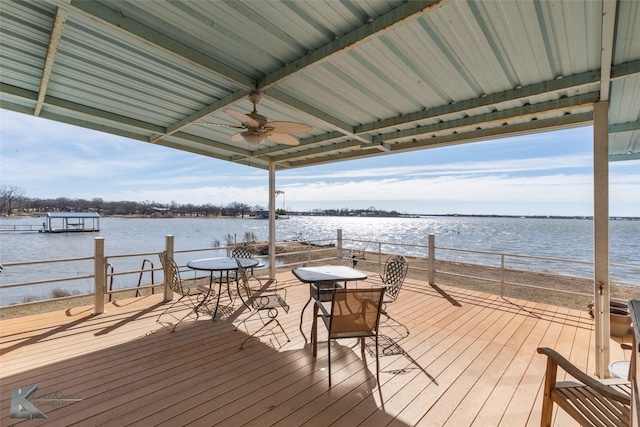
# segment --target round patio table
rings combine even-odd
[[[223,282],[227,283],[227,291],[231,299],[229,285],[230,277],[228,273],[238,271],[238,261],[243,268],[250,268],[259,265],[259,259],[247,258],[217,257],[215,258],[207,258],[192,260],[187,263],[188,268],[199,271],[208,271],[210,275],[209,290],[202,305],[207,304],[211,301],[214,281],[214,273],[219,273],[219,289],[217,295],[213,317],[214,321],[217,314]]]

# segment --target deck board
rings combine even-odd
[[[383,426],[539,426],[545,358],[536,353],[537,346],[551,346],[585,371],[593,370],[593,320],[584,312],[447,286],[432,287],[421,281],[407,280],[398,300],[387,307],[391,315],[411,332],[404,338],[402,327],[385,327],[382,334],[396,340],[380,358],[380,388],[375,382],[375,358],[367,351],[364,364],[356,340],[344,340],[331,344],[333,388],[328,389],[326,332],[319,326],[318,359],[312,358],[310,346],[299,332],[300,311],[309,297],[308,287],[299,284],[289,271],[278,275],[279,284],[286,289],[291,311],[278,317],[292,341],[280,340],[281,346],[266,338],[249,341],[241,351],[238,347],[247,334],[234,326],[247,314],[238,303],[224,312],[224,319],[213,322],[207,317],[183,323],[172,333],[155,321],[164,306],[160,294],[106,304],[106,313],[92,317],[91,306],[3,321],[0,331],[1,425],[25,425],[26,420],[8,418],[12,389],[35,384],[39,387],[33,400],[46,395],[74,397],[82,401],[61,407],[39,404],[48,419],[38,423],[57,426],[85,425],[100,426],[294,426]],[[611,360],[628,359],[629,354],[611,339]],[[311,323],[311,309],[307,309],[302,325],[308,340]],[[555,425],[578,425],[558,411]],[[394,342],[382,336],[381,347]],[[372,279],[357,285],[368,286]]]

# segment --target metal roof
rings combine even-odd
[[[99,214],[95,212],[48,212],[46,217],[53,218],[100,218]]]
[[[332,1],[157,1],[0,0],[0,106],[7,109],[264,169],[272,162],[280,169],[436,147],[532,132],[591,124],[594,101],[609,100],[609,160],[640,159],[640,2],[627,0],[409,1],[394,0]],[[236,130],[200,124],[204,122],[236,124],[223,110],[228,107],[247,113],[252,109],[246,95],[256,87],[264,93],[257,110],[271,120],[306,122],[313,130],[298,136],[302,144],[293,147],[269,142],[256,146],[229,140]]]

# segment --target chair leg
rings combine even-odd
[[[157,323],[162,323],[160,319],[165,315],[169,315],[178,322],[174,324],[170,332],[174,332],[177,326],[181,323],[188,317],[195,313],[195,320],[197,321],[199,317],[198,308],[201,305],[198,305],[194,308],[190,308],[189,312],[181,318],[177,317],[170,311],[175,307],[181,302],[186,307],[190,307],[181,300],[186,297],[184,295],[175,301],[167,308],[160,314],[156,320]]]
[[[555,387],[557,372],[557,366],[550,357],[547,360],[547,364],[545,376],[544,393],[542,406],[541,423],[541,427],[550,427],[551,425],[553,410],[553,401],[551,397],[551,390]]]
[[[255,331],[242,342],[240,349],[242,349],[245,343],[250,339],[256,337],[258,333],[266,328],[270,324],[275,321],[276,326],[280,328],[280,329],[287,339],[287,342],[290,342],[290,339],[280,323],[275,317],[270,318],[266,323],[260,315],[259,311],[257,311],[243,321],[243,323],[247,321],[250,317],[257,313],[259,316],[263,324],[259,329]],[[280,344],[279,340],[273,331],[273,326],[270,331],[275,338],[279,345]],[[246,328],[246,322],[245,325]]]
[[[328,378],[329,388],[331,388],[331,349],[330,344],[331,346],[331,339],[328,339],[327,341],[328,355]],[[316,342],[315,340],[314,343]]]
[[[271,322],[276,319],[272,319],[255,331],[243,341],[239,349],[243,349],[244,344],[250,339],[256,337],[256,336],[261,330],[265,329],[267,325],[271,323]],[[277,341],[277,336],[276,339]]]
[[[376,349],[375,353],[376,361],[376,379],[378,386],[380,386],[379,377],[379,367],[378,340],[378,334],[376,334],[375,337],[375,343]]]
[[[240,325],[243,324],[245,325],[245,329],[247,330],[248,333],[247,323],[245,323],[254,316],[258,314],[258,312],[257,310],[253,310],[249,316],[240,322],[235,326],[235,330],[238,330]]]

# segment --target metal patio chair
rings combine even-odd
[[[190,287],[183,285],[177,265],[173,258],[169,257],[165,251],[158,254],[163,268],[165,283],[168,283],[173,292],[178,294],[179,298],[171,303],[171,305],[162,312],[158,317],[156,321],[164,326],[166,324],[171,325],[171,323],[161,321],[161,318],[166,315],[178,321],[173,326],[172,333],[178,325],[187,318],[195,316],[196,321],[199,316],[199,309],[204,303],[208,294],[205,290],[200,289],[196,286]],[[185,308],[190,310],[184,315]]]
[[[244,242],[233,246],[231,250],[230,256],[234,258],[240,258],[251,259],[255,258],[255,252],[253,246],[246,242]],[[252,267],[248,270],[247,275],[249,279],[255,279],[262,286],[262,280],[254,274],[254,268],[260,268],[264,266],[264,263],[259,263],[256,267]]]
[[[318,317],[322,319],[328,331],[328,367],[329,387],[331,387],[331,340],[347,338],[359,338],[362,358],[365,359],[365,337],[373,337],[375,341],[376,373],[376,380],[379,384],[379,368],[378,337],[379,325],[384,289],[380,288],[361,289],[336,289],[333,294],[330,313],[324,306],[321,301],[316,301],[316,306],[321,312],[318,316],[314,316],[314,321],[312,331],[313,357],[317,357],[317,321]]]
[[[240,350],[249,339],[272,335],[281,348],[281,345],[277,335],[273,330],[278,327],[289,343],[290,339],[277,318],[280,309],[287,313],[290,307],[286,302],[286,290],[282,291],[277,289],[277,281],[270,278],[268,286],[274,285],[274,289],[252,289],[249,283],[249,279],[243,266],[238,262],[237,280],[238,294],[246,307],[251,310],[251,314],[236,326],[236,331],[240,325],[244,325],[246,330],[250,335],[241,343]],[[260,320],[262,324],[258,329],[250,333],[246,322],[251,320]]]
[[[400,255],[392,255],[387,260],[385,264],[384,274],[380,276],[381,282],[380,286],[384,288],[384,292],[383,303],[381,313],[385,317],[383,324],[393,331],[395,340],[400,340],[405,338],[409,335],[409,331],[407,327],[389,315],[387,311],[387,305],[396,301],[407,274],[408,270],[408,262],[404,256]],[[387,352],[391,347],[388,346],[383,349],[383,353]]]
[[[388,316],[386,312],[386,305],[395,301],[399,294],[407,274],[408,270],[408,262],[404,256],[398,255],[394,255],[389,257],[385,264],[384,274],[380,277],[382,282],[381,285],[385,290],[383,301],[383,306],[382,313]]]

